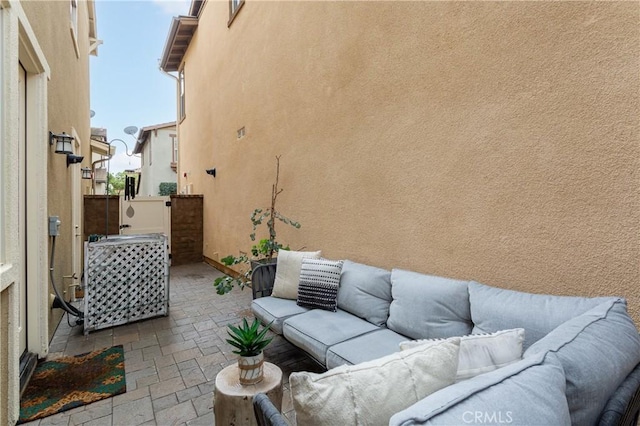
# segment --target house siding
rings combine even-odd
[[[47,159],[48,181],[48,215],[59,215],[61,222],[60,233],[56,240],[56,257],[54,261],[54,276],[58,289],[68,291],[66,286],[73,283],[62,276],[81,275],[81,271],[74,271],[71,253],[74,233],[82,235],[82,222],[72,223],[72,196],[81,197],[80,188],[78,194],[71,194],[72,179],[81,180],[80,167],[90,167],[90,145],[89,44],[89,27],[87,2],[77,1],[78,28],[76,41],[79,53],[76,53],[70,29],[70,10],[69,1],[45,2],[22,1],[23,8],[51,68],[52,77],[48,83],[48,129],[56,133],[65,132],[71,134],[73,130],[83,145],[74,149],[75,154],[86,156],[82,164],[66,166],[66,155],[55,154],[51,148]],[[64,312],[60,309],[49,309],[49,339],[51,339]],[[78,224],[78,233],[72,228]],[[51,287],[48,292],[54,293]]]
[[[42,358],[48,354],[50,339],[61,317],[61,311],[50,309],[48,267],[50,246],[47,231],[47,216],[59,216],[62,224],[56,246],[55,279],[62,290],[62,276],[72,274],[72,234],[76,231],[72,225],[72,195],[80,199],[82,185],[78,184],[80,177],[80,163],[67,168],[65,155],[54,154],[54,147],[48,144],[48,132],[73,134],[79,143],[75,148],[76,155],[87,155],[89,142],[89,80],[88,7],[94,5],[92,1],[78,2],[77,50],[70,35],[70,17],[69,2],[15,2],[2,2],[0,13],[2,38],[0,42],[0,78],[2,82],[0,129],[0,205],[0,245],[0,320],[0,424],[15,424],[19,413],[19,390],[20,329],[26,330],[26,349]],[[19,113],[21,93],[26,93],[26,124]],[[21,291],[25,291],[28,307],[26,320],[21,317],[23,310],[19,296]],[[21,65],[26,70],[25,91],[19,90],[19,69]],[[21,138],[21,125],[25,128],[25,144]],[[24,189],[20,183],[23,176],[26,181]],[[82,165],[91,163],[89,157]]]
[[[213,260],[251,247],[249,214],[257,207],[268,207],[275,170],[275,155],[282,155],[278,209],[303,224],[299,231],[278,223],[278,239],[294,248],[322,249],[324,256],[477,281],[521,291],[591,296],[616,294],[628,298],[631,315],[639,322],[640,196],[638,174],[640,147],[638,131],[640,49],[639,2],[247,2],[228,28],[228,3],[207,1],[200,16],[200,23],[184,57],[187,117],[180,123],[179,190],[204,194],[204,255]],[[213,166],[218,170],[215,180],[203,172]],[[237,130],[244,127],[247,135],[238,140]]]
[[[173,160],[173,143],[170,135],[176,135],[176,127],[169,127],[150,131],[149,136],[143,147],[142,154],[143,159],[141,168],[142,174],[141,186],[139,196],[159,196],[159,183],[166,182],[177,182],[176,172],[170,167]]]

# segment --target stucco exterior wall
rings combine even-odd
[[[184,60],[186,83],[186,117],[179,126],[180,148],[179,190],[193,184],[193,193],[204,193],[204,255],[214,260],[251,247],[249,216],[255,207],[268,207],[275,170],[274,156],[282,154],[279,210],[302,223],[300,231],[279,224],[279,239],[295,248],[322,249],[325,256],[476,281],[522,291],[571,295],[619,295],[628,298],[631,315],[639,322],[640,196],[638,174],[640,147],[638,134],[640,49],[639,2],[247,2],[229,28],[227,2],[207,2]],[[215,180],[203,171],[216,166]],[[247,136],[237,140],[237,130],[244,127]]]
[[[143,147],[141,168],[142,172],[141,188],[139,194],[141,196],[159,196],[159,183],[166,182],[177,182],[176,172],[170,167],[173,160],[173,141],[170,135],[177,135],[177,131],[175,127],[151,130],[149,138]]]
[[[48,83],[48,127],[51,132],[72,134],[74,131],[83,145],[76,148],[75,154],[86,156],[82,164],[66,165],[66,155],[54,154],[54,147],[42,146],[49,149],[47,162],[48,192],[48,215],[58,215],[61,221],[60,234],[56,239],[56,253],[54,265],[56,284],[61,291],[72,282],[62,276],[73,274],[72,253],[72,244],[73,226],[78,225],[78,233],[82,236],[82,222],[74,223],[72,219],[72,196],[77,196],[81,206],[81,190],[79,184],[77,194],[72,194],[72,179],[81,180],[80,167],[90,167],[91,162],[89,146],[90,142],[89,49],[89,30],[87,2],[78,1],[77,53],[74,45],[70,27],[70,9],[69,2],[57,1],[52,2],[24,1],[22,6],[51,68],[51,77]],[[51,338],[63,314],[61,309],[49,309],[49,338]],[[80,271],[75,271],[79,277]]]

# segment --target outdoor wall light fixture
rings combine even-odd
[[[207,169],[205,170],[207,174],[208,174],[214,177],[215,179],[216,175],[216,168],[211,168],[213,169]]]
[[[84,158],[83,156],[79,156],[72,154],[67,154],[67,167],[72,164],[80,163],[82,162]]]
[[[82,179],[92,179],[92,169],[89,167],[83,167],[85,168],[81,168],[81,170],[82,176],[81,174]]]
[[[62,154],[66,154],[68,155],[73,153],[72,146],[73,137],[63,132],[62,134],[55,134],[49,131],[49,145],[53,145],[55,140],[56,146],[55,153]]]

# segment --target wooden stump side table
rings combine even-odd
[[[214,414],[216,426],[224,426],[257,425],[252,402],[253,396],[259,393],[265,393],[280,411],[282,404],[282,370],[272,363],[264,362],[264,377],[262,381],[254,385],[240,385],[239,380],[239,369],[237,363],[220,370],[215,379],[214,402]]]

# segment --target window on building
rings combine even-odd
[[[179,89],[180,93],[179,100],[179,114],[180,120],[184,119],[186,115],[185,108],[185,84],[184,67],[179,72]]]
[[[150,137],[147,143],[148,150],[149,156],[149,166],[153,165],[152,164],[152,147],[151,140]]]
[[[244,4],[244,0],[229,0],[229,8],[230,14],[229,19],[228,26],[230,26],[235,17],[238,13]]]
[[[171,134],[169,135],[172,141],[172,148],[173,152],[172,157],[172,162],[175,163],[178,161],[178,148],[177,135],[175,134]]]

